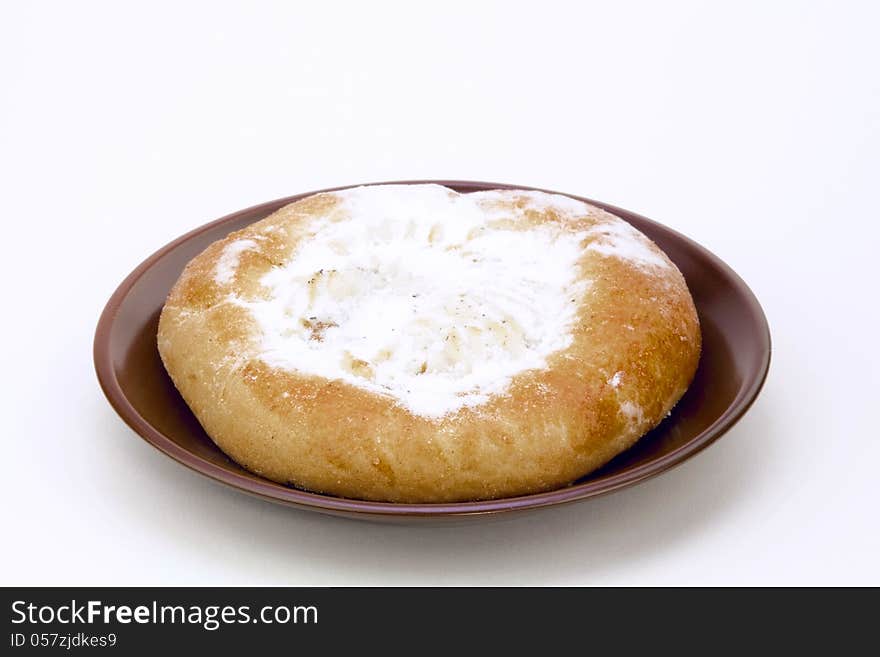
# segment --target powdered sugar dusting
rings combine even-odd
[[[232,242],[225,247],[217,263],[215,270],[215,281],[220,284],[227,284],[232,281],[239,264],[241,254],[245,251],[255,248],[257,245],[255,241],[250,239],[241,239]]]
[[[264,299],[236,301],[250,310],[262,332],[258,356],[271,366],[345,382],[390,397],[414,413],[427,417],[438,417],[486,402],[492,395],[503,393],[517,373],[546,367],[548,357],[572,344],[571,328],[590,281],[579,280],[579,262],[587,232],[572,232],[554,224],[516,230],[491,225],[499,210],[488,211],[481,203],[489,193],[461,195],[437,185],[366,186],[334,193],[342,199],[344,213],[312,222],[314,237],[301,242],[287,264],[270,270],[260,281],[268,293]],[[529,206],[550,207],[563,214],[585,214],[589,206],[571,199],[531,192]],[[238,245],[237,254],[248,245]]]
[[[640,267],[648,267],[669,268],[670,264],[656,249],[650,240],[626,222],[615,217],[592,228],[589,233],[596,237],[587,248],[605,256],[622,258]]]
[[[515,194],[519,202],[525,201],[522,210],[532,210],[541,212],[550,209],[568,216],[585,216],[596,209],[592,206],[573,198],[564,195],[528,190],[515,190],[511,191],[497,190],[488,190],[474,193],[468,195],[479,202],[494,201],[509,201],[511,193]]]
[[[620,410],[627,419],[629,423],[638,426],[642,424],[644,420],[644,416],[642,408],[634,402],[628,401],[624,401],[620,403]]]
[[[333,192],[341,202],[323,217],[311,218],[307,232],[288,261],[269,270],[260,281],[264,292],[246,300],[233,293],[228,300],[249,310],[261,332],[256,355],[270,366],[347,383],[392,399],[415,414],[436,418],[487,402],[494,395],[503,394],[517,374],[547,367],[549,357],[572,344],[572,326],[593,282],[582,279],[579,262],[585,251],[622,259],[645,271],[672,266],[650,240],[624,221],[570,197],[531,191],[487,191],[461,195],[439,185],[387,185],[355,188]],[[257,236],[228,243],[218,260],[214,279],[223,285],[233,281],[243,252],[257,247]],[[634,428],[644,417],[639,405],[623,400],[619,410]],[[534,211],[551,211],[561,221],[541,221],[535,225],[516,221]],[[618,393],[625,373],[616,371],[606,382]]]

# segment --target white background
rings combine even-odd
[[[880,12],[872,2],[642,3],[553,3],[530,3],[204,3],[4,3],[0,20],[0,187],[2,191],[3,371],[1,584],[880,584],[878,511],[878,204],[880,173]],[[116,417],[100,392],[91,364],[91,342],[99,311],[119,282],[142,259],[174,237],[213,218],[262,201],[333,185],[411,178],[457,178],[528,184],[597,198],[640,212],[684,232],[717,253],[745,278],[765,307],[775,342],[770,377],[758,402],[737,427],[706,452],[662,477],[607,497],[504,522],[454,527],[392,527],[328,518],[251,499],[191,473],[142,442]]]

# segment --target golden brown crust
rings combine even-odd
[[[686,390],[696,369],[700,351],[700,330],[694,305],[682,276],[675,267],[647,268],[585,248],[579,263],[582,277],[592,280],[589,303],[580,304],[570,347],[549,356],[547,369],[527,371],[514,377],[505,394],[493,396],[484,404],[438,418],[417,416],[395,401],[343,382],[269,367],[257,355],[254,344],[255,325],[247,310],[227,301],[231,292],[260,295],[259,278],[289,257],[299,240],[308,236],[311,217],[339,212],[334,195],[320,194],[300,201],[210,246],[189,264],[168,296],[159,321],[158,343],[163,362],[179,391],[216,444],[240,465],[272,480],[338,496],[399,502],[431,502],[488,499],[530,493],[564,486],[609,461],[662,420]],[[214,274],[225,247],[241,238],[253,240],[255,247],[241,253],[237,269],[228,281],[218,282]],[[527,213],[529,223],[568,222],[575,231],[608,219],[608,214],[596,209],[574,221],[549,211]],[[500,203],[522,203],[514,191]]]

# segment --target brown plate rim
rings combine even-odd
[[[702,451],[734,426],[753,404],[765,383],[771,359],[771,338],[766,316],[754,293],[736,272],[709,250],[677,231],[636,213],[602,202],[566,193],[523,185],[461,180],[403,180],[360,184],[435,184],[457,187],[534,190],[563,195],[590,203],[622,216],[632,216],[669,232],[718,268],[735,284],[751,320],[757,328],[761,360],[756,374],[742,386],[734,400],[713,423],[686,443],[669,453],[619,474],[550,491],[523,496],[472,502],[418,504],[375,502],[322,495],[229,471],[185,449],[151,425],[129,401],[115,375],[110,347],[110,340],[117,311],[133,286],[165,254],[187,240],[222,223],[234,221],[241,215],[286,203],[314,194],[359,186],[345,185],[295,195],[258,204],[232,213],[193,229],[162,247],[147,258],[122,281],[108,301],[97,324],[93,347],[94,364],[99,384],[111,405],[124,422],[148,443],[181,464],[214,480],[265,499],[327,513],[395,517],[433,517],[483,515],[551,506],[603,495],[638,483],[667,471]]]

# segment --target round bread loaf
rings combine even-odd
[[[701,351],[697,313],[682,275],[661,250],[629,224],[607,212],[565,196],[516,189],[460,194],[439,185],[380,185],[354,188],[307,197],[213,244],[190,262],[169,294],[159,322],[158,345],[165,367],[188,405],[219,448],[245,468],[270,479],[325,494],[398,503],[476,500],[526,494],[570,484],[625,450],[666,416],[692,380]]]

